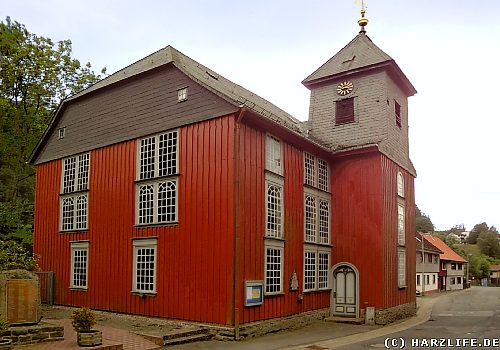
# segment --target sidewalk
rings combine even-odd
[[[341,324],[329,322],[319,322],[297,330],[285,331],[240,341],[209,341],[175,346],[178,350],[201,349],[229,349],[252,350],[273,350],[277,349],[298,350],[323,349],[332,349],[350,344],[354,342],[364,341],[407,329],[425,322],[429,319],[435,301],[440,297],[449,293],[439,293],[417,298],[417,316],[386,326],[376,326]],[[135,334],[129,330],[107,325],[99,325],[95,327],[103,332],[103,346],[109,346],[108,350],[140,350],[159,349],[158,345]],[[83,349],[76,344],[76,332],[72,329],[70,319],[45,319],[44,321],[65,327],[65,340],[61,342],[39,344],[19,347],[21,349],[25,348],[30,350],[69,349]],[[118,345],[123,343],[123,347]]]

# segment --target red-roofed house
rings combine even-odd
[[[422,295],[426,293],[434,292],[438,291],[438,275],[440,271],[440,264],[439,257],[443,252],[428,241],[422,238],[423,233],[416,233],[416,290],[417,294]]]
[[[440,256],[440,270],[438,274],[438,286],[439,290],[455,290],[462,289],[465,281],[465,270],[464,266],[467,261],[454,251],[439,238],[428,234],[422,234],[423,237],[434,246],[443,252]]]

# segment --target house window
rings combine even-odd
[[[455,285],[455,279],[453,276],[450,280],[451,285]]]
[[[63,184],[62,193],[64,194],[73,192],[78,191],[83,191],[88,190],[89,179],[90,157],[89,153],[79,155],[63,159]]]
[[[406,286],[406,252],[404,248],[399,248],[398,253],[398,286],[401,288]]]
[[[283,238],[283,179],[273,176],[268,175],[266,178],[266,236],[273,238]]]
[[[133,242],[133,286],[132,288],[133,292],[146,293],[156,293],[156,278],[157,244],[157,239],[135,239]]]
[[[400,202],[398,204],[398,245],[403,246],[405,245],[405,208],[404,203]]]
[[[417,275],[416,278],[416,285],[419,286],[420,286],[420,275]]]
[[[76,156],[68,157],[63,160],[62,178],[62,194],[60,198],[60,218],[61,216],[60,227],[61,231],[83,230],[87,229],[88,221],[88,195],[89,183],[90,161],[90,154],[86,153]]]
[[[329,289],[328,276],[330,265],[330,252],[328,248],[323,248],[316,246],[311,246],[307,245],[304,250],[304,292],[325,289]]]
[[[433,259],[431,258],[433,258],[431,254],[427,254],[427,259],[428,263],[432,263]]]
[[[436,275],[433,275],[433,279],[432,280],[433,282],[431,283],[436,284]]]
[[[316,187],[323,191],[329,191],[329,168],[328,163],[324,160],[307,153],[304,153],[304,183],[309,186]]]
[[[266,169],[277,174],[281,175],[283,174],[282,163],[282,155],[281,142],[276,138],[270,135],[268,135],[266,139]]]
[[[275,241],[271,240],[266,240],[265,245],[265,294],[277,294],[283,292],[283,264],[284,242]]]
[[[462,264],[457,264],[458,270],[462,270],[463,268]]]
[[[457,277],[457,284],[461,284],[462,282],[462,278],[461,277]]]
[[[397,195],[403,198],[404,198],[404,178],[401,172],[398,172],[397,175]]]
[[[137,200],[137,225],[152,224],[165,224],[177,222],[178,192],[177,179],[171,177],[178,174],[178,134],[176,130],[158,135],[145,138],[140,140],[139,145],[138,180],[145,180],[151,179],[151,182],[141,182],[137,184],[136,192]]]
[[[335,124],[338,125],[355,122],[354,113],[354,98],[350,98],[341,100],[335,102]]]
[[[77,289],[88,289],[88,269],[89,247],[89,242],[73,242],[70,244],[71,250],[71,270],[70,287]]]
[[[424,276],[426,277],[426,285],[429,285],[430,283],[430,276],[428,275]]]
[[[395,118],[396,124],[400,129],[401,127],[401,108],[400,104],[396,101],[394,101],[395,103]]]
[[[58,139],[63,139],[65,136],[65,127],[62,127],[58,129]]]
[[[330,244],[330,228],[329,224],[330,218],[330,202],[326,197],[320,196],[316,193],[312,193],[306,192],[304,199],[304,218],[305,225],[304,229],[305,235],[305,242],[313,243],[326,244]]]
[[[451,263],[451,268],[452,270],[456,270],[456,263]]]
[[[177,101],[180,102],[186,101],[188,96],[188,87],[185,87],[178,90],[177,91]]]

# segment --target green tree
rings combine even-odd
[[[419,232],[430,233],[434,232],[434,226],[429,216],[419,210],[418,206],[416,206],[416,231]]]
[[[38,267],[36,260],[32,256],[32,254],[21,245],[13,241],[0,241],[0,270],[24,269],[32,271],[37,269]]]
[[[484,222],[480,224],[476,224],[474,227],[471,231],[467,239],[467,243],[472,244],[477,244],[477,240],[481,232],[485,232],[489,231],[489,229],[488,225]]]
[[[13,239],[30,245],[32,234],[34,192],[34,168],[27,163],[30,154],[46,128],[53,112],[62,99],[81,90],[98,81],[101,77],[93,72],[89,63],[83,66],[72,55],[71,41],[66,40],[55,43],[50,39],[29,32],[25,26],[7,17],[5,21],[0,22],[0,197],[0,239]],[[105,75],[105,68],[101,71]]]
[[[499,242],[498,234],[493,231],[488,230],[480,233],[477,239],[477,244],[482,254],[486,255],[493,258],[500,258],[500,240]]]

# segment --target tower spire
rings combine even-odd
[[[358,23],[361,28],[360,33],[365,33],[365,27],[368,23],[369,22],[367,18],[365,18],[366,8],[366,6],[364,0],[361,0],[361,19],[358,20]]]

